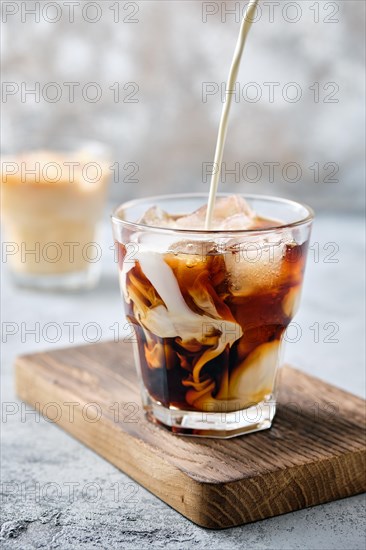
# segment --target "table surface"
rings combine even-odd
[[[103,253],[103,273],[101,283],[96,290],[77,294],[42,293],[14,288],[5,266],[2,278],[2,326],[3,330],[2,379],[3,416],[2,421],[2,526],[1,537],[3,548],[18,548],[24,550],[35,548],[85,549],[116,548],[213,548],[228,549],[237,548],[294,550],[298,549],[321,550],[350,548],[356,550],[365,548],[365,497],[361,495],[224,531],[209,531],[194,525],[67,434],[20,403],[14,394],[12,364],[17,354],[56,348],[93,341],[121,338],[126,332],[112,251],[107,244]],[[288,335],[286,360],[297,367],[365,398],[364,343],[364,310],[363,245],[364,225],[361,219],[320,217],[315,225],[300,310]],[[105,243],[111,242],[110,229],[105,226]]]

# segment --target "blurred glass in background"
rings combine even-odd
[[[106,148],[99,143],[74,143],[70,138],[64,146],[56,151],[45,149],[27,150],[2,158],[1,174],[2,223],[4,232],[2,245],[3,251],[3,259],[9,267],[15,282],[22,286],[48,290],[73,290],[92,287],[97,284],[100,274],[100,259],[102,251],[100,239],[100,225],[103,213],[109,175],[109,160]]]

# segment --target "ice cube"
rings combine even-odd
[[[173,223],[172,217],[166,212],[159,207],[153,206],[148,209],[138,221],[137,223],[139,223],[153,227],[171,227]]]
[[[173,243],[169,248],[168,252],[176,255],[180,254],[196,256],[203,260],[209,255],[217,254],[220,250],[220,243],[210,240],[211,241],[193,240],[181,240]]]
[[[277,283],[281,272],[282,259],[287,245],[275,236],[264,237],[254,236],[248,236],[241,242],[236,242],[231,251],[225,254],[225,263],[228,274],[229,288],[230,292],[234,295],[246,296],[268,290]]]
[[[246,229],[252,226],[256,216],[247,203],[241,196],[232,195],[227,197],[220,197],[216,199],[212,221],[212,230],[233,229]],[[204,205],[193,213],[189,215],[182,216],[175,221],[175,227],[180,228],[196,230],[204,230],[207,210],[207,205]],[[230,220],[231,220],[234,227],[230,227]]]
[[[222,221],[220,225],[220,229],[225,230],[244,230],[249,229],[253,227],[253,220],[254,218],[243,213],[239,213],[231,216]]]

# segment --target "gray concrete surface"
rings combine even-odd
[[[72,321],[80,323],[75,332],[75,344],[83,343],[82,328],[90,321],[100,324],[102,340],[113,339],[112,324],[119,321],[123,328],[122,309],[111,252],[107,250],[103,258],[103,278],[97,291],[75,295],[41,294],[14,288],[4,268],[2,323],[17,323],[18,330],[3,346],[2,387],[3,405],[9,413],[2,417],[2,523],[1,538],[2,548],[27,550],[32,548],[63,549],[142,549],[147,548],[184,549],[188,548],[286,550],[298,549],[321,550],[361,550],[365,548],[365,498],[361,495],[279,517],[224,531],[210,531],[197,527],[54,425],[22,408],[14,393],[12,363],[17,354],[70,345],[68,332],[63,323]],[[363,251],[363,223],[357,219],[322,218],[317,221],[313,236],[313,243],[319,242],[320,252],[319,262],[310,254],[301,310],[295,320],[301,330],[301,336],[296,343],[288,344],[286,359],[302,369],[361,396],[365,394],[364,349],[364,297],[362,257]],[[32,327],[37,320],[43,328],[48,322],[58,322],[61,328],[60,341],[53,343],[24,334],[24,329]],[[326,243],[335,243],[339,249],[333,258],[338,263],[329,263],[326,256],[332,249],[323,250]],[[325,323],[332,323],[339,327],[336,334],[331,335]],[[109,228],[105,227],[106,250],[111,239]],[[314,323],[319,323],[319,343],[314,336]]]

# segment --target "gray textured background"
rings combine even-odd
[[[19,93],[5,97],[3,126],[3,146],[8,152],[22,145],[51,145],[66,137],[101,140],[110,146],[113,160],[121,163],[120,181],[110,185],[113,201],[160,192],[207,189],[209,184],[202,181],[202,163],[212,161],[222,102],[220,94],[202,100],[203,82],[225,82],[237,38],[240,12],[225,15],[221,2],[210,2],[220,10],[204,22],[205,3],[197,1],[150,1],[119,3],[118,23],[112,1],[97,2],[99,13],[84,1],[74,11],[74,22],[70,22],[69,10],[62,1],[58,11],[41,1],[40,22],[24,11],[34,6],[34,2],[3,2],[19,7],[18,13],[8,16],[3,28],[3,51],[2,60],[4,80],[19,86]],[[222,190],[275,193],[306,200],[318,209],[360,212],[363,204],[364,174],[364,37],[365,3],[361,0],[331,2],[302,0],[291,7],[290,2],[262,2],[248,42],[239,76],[240,88],[246,98],[254,96],[255,88],[245,89],[247,83],[256,82],[263,97],[255,103],[242,99],[234,104],[225,157],[228,170],[239,161],[241,169],[251,162],[260,164],[263,176],[257,183],[237,182],[229,175],[221,186]],[[61,87],[61,99],[53,103],[46,100],[54,97],[55,89],[46,88],[38,103],[29,95],[21,99],[21,86],[34,87],[37,81],[41,90],[52,81]],[[296,162],[301,167],[302,177],[297,183],[285,182],[281,170],[290,162]],[[101,99],[93,104],[82,97],[82,89],[91,82],[96,82],[102,93]],[[294,104],[283,98],[284,86],[294,81],[302,92],[302,98]],[[139,165],[138,184],[128,182],[129,167],[122,169],[128,161]],[[339,183],[323,183],[333,168],[326,163],[337,163]],[[140,88],[134,98],[139,103],[126,103],[133,87],[123,90],[123,86],[131,81]],[[74,102],[70,102],[65,82],[78,82]],[[270,182],[265,162],[277,162],[274,184]],[[320,164],[320,182],[316,185],[311,167],[316,163]],[[272,103],[265,82],[277,82]],[[314,92],[308,88],[319,82],[319,102],[314,101]],[[117,81],[121,92],[118,103],[111,88]],[[226,2],[227,8],[242,7],[245,3]],[[257,179],[253,168],[247,179]],[[296,174],[290,170],[289,179],[296,180]],[[84,19],[101,18],[93,24]],[[59,21],[53,24],[47,21],[58,17]],[[95,92],[87,88],[91,98]],[[296,91],[288,89],[290,96]]]
[[[359,395],[365,396],[364,345],[364,224],[362,218],[364,190],[364,40],[365,2],[351,0],[334,2],[297,2],[303,12],[297,23],[286,22],[281,11],[286,2],[276,9],[274,23],[269,23],[269,8],[264,6],[261,19],[253,26],[240,75],[241,86],[250,81],[262,85],[263,99],[255,104],[243,101],[234,105],[225,158],[228,166],[256,162],[263,167],[263,181],[256,184],[223,182],[220,190],[267,192],[307,200],[319,214],[314,230],[300,312],[295,320],[302,331],[299,341],[287,346],[286,359],[300,368]],[[56,145],[60,140],[97,139],[110,146],[112,159],[121,165],[120,181],[111,183],[109,205],[125,199],[160,192],[208,189],[201,176],[202,162],[212,160],[221,105],[219,95],[202,102],[202,83],[225,81],[239,25],[231,15],[224,24],[219,14],[202,23],[202,2],[150,1],[138,2],[137,23],[122,22],[135,9],[120,1],[120,23],[113,23],[112,1],[99,2],[102,18],[93,24],[83,20],[76,5],[74,23],[69,22],[64,2],[58,2],[63,17],[55,24],[28,15],[22,23],[22,10],[33,7],[34,2],[2,2],[20,9],[3,24],[2,79],[19,87],[56,82],[65,93],[56,104],[16,94],[2,100],[2,146],[8,153],[24,147]],[[2,518],[1,541],[5,549],[53,548],[57,549],[220,548],[339,550],[365,550],[365,499],[359,496],[223,532],[206,531],[192,524],[50,423],[28,415],[24,421],[14,392],[12,366],[16,354],[71,345],[64,322],[78,322],[74,344],[86,343],[81,331],[89,321],[100,324],[102,340],[113,339],[112,324],[124,325],[115,268],[110,250],[111,234],[106,215],[104,229],[103,278],[96,291],[74,295],[41,294],[15,288],[4,265],[2,276],[2,321],[15,323],[19,332],[8,337],[2,353],[2,400],[15,406],[14,413],[2,422],[2,483]],[[301,183],[283,183],[280,176],[268,184],[263,162],[298,162],[304,174]],[[297,82],[304,95],[298,103],[289,103],[277,92],[273,104],[265,99],[264,81],[281,83]],[[88,103],[77,90],[74,103],[68,102],[63,82],[97,83],[103,92],[100,102]],[[63,335],[56,343],[22,334],[22,326],[32,328],[37,321],[41,329],[49,323],[59,323]],[[123,91],[123,85],[133,81],[139,86],[138,103],[114,102],[110,86],[119,81],[123,99],[132,88]],[[327,171],[322,171],[317,185],[309,168],[317,161],[321,167],[332,161],[339,166],[338,183],[324,183]],[[338,85],[337,103],[324,103],[326,92],[321,88],[331,81]],[[138,183],[128,183],[126,163],[138,164]],[[102,491],[94,504],[83,491],[91,483]],[[327,323],[339,326],[334,343],[327,342]],[[319,81],[322,99],[316,104],[309,86]],[[61,497],[43,493],[50,482],[58,484]],[[68,497],[68,483],[78,483],[74,501]],[[320,342],[316,342],[310,326],[320,325]],[[129,500],[130,483],[137,491],[136,503]],[[311,6],[319,7],[319,23],[315,23]],[[121,492],[116,502],[112,488],[118,482]],[[337,8],[336,23],[325,22]],[[331,250],[335,250],[335,263],[328,262]],[[38,501],[33,490],[42,491]]]

